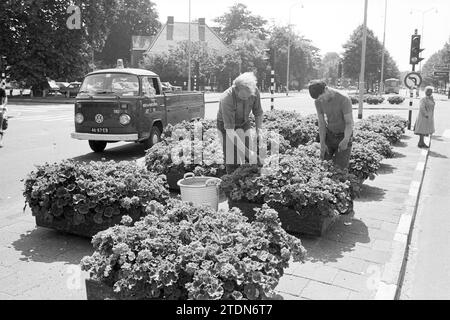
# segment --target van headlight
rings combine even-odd
[[[83,114],[79,113],[76,113],[75,118],[75,122],[78,124],[80,124],[84,122],[84,118]]]
[[[119,121],[121,125],[128,125],[130,123],[131,119],[131,117],[127,114],[121,114],[119,118]]]

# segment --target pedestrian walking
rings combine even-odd
[[[315,101],[315,105],[318,117],[321,158],[324,160],[332,160],[335,165],[343,169],[348,169],[352,146],[352,138],[354,122],[353,123],[352,104],[350,98],[344,93],[332,88],[329,88],[325,82],[320,80],[315,80],[310,83],[309,88],[310,95]]]
[[[434,87],[428,85],[425,89],[425,96],[420,101],[419,113],[416,120],[414,127],[414,133],[419,136],[418,148],[428,148],[430,147],[424,143],[424,137],[432,134],[435,132],[434,119],[434,114],[435,102],[433,96]]]
[[[261,105],[260,94],[257,88],[257,80],[255,76],[252,72],[246,72],[237,77],[233,82],[232,86],[222,93],[220,98],[219,109],[217,115],[217,128],[222,144],[227,173],[229,174],[236,170],[247,159],[246,154],[252,159],[256,159],[256,153],[252,150],[248,150],[249,142],[242,134],[238,134],[238,129],[246,135],[251,128],[249,117],[250,113],[254,114],[257,134],[262,129],[263,111]]]
[[[6,122],[6,115],[7,107],[6,109],[7,101],[7,97],[6,92],[4,88],[5,86],[3,82],[2,82],[0,86],[0,148],[3,146],[2,143],[3,138],[4,134],[4,130]]]

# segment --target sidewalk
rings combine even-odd
[[[385,160],[379,174],[374,181],[367,181],[364,186],[362,197],[355,200],[353,217],[343,216],[323,238],[313,239],[301,238],[302,242],[307,250],[307,263],[301,264],[292,262],[279,283],[277,290],[285,299],[394,299],[410,228],[411,216],[415,208],[417,196],[427,153],[417,148],[417,139],[409,130],[401,143],[395,147],[396,158]],[[29,209],[23,213],[21,203],[0,214],[0,299],[86,299],[84,279],[88,277],[88,273],[80,271],[79,262],[83,256],[92,254],[93,250],[89,240],[37,227]]]
[[[385,159],[375,180],[365,182],[361,197],[356,199],[354,206],[354,217],[341,216],[324,237],[317,239],[301,239],[307,251],[307,263],[292,263],[276,289],[286,299],[292,300],[303,299],[332,299],[345,300],[394,299],[404,258],[411,222],[411,218],[414,211],[428,152],[417,148],[417,139],[412,132],[408,130],[401,143],[394,148],[396,155],[394,159]]]

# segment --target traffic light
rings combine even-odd
[[[264,50],[264,57],[263,59],[267,61],[270,66],[274,66],[274,56],[275,58],[274,49],[272,48],[267,48],[265,49]]]
[[[420,58],[420,52],[421,52],[425,49],[421,49],[420,46],[421,36],[416,34],[411,36],[411,41],[410,60],[410,64],[415,65],[419,63],[420,61],[424,60],[424,58]]]

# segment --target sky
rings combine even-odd
[[[191,0],[191,21],[200,18],[204,17],[208,26],[215,26],[214,18],[223,15],[234,3],[244,3],[252,13],[261,16],[270,22],[279,25],[288,25],[290,20],[293,30],[311,40],[323,55],[328,52],[343,53],[342,45],[346,43],[352,33],[364,20],[364,0],[240,0]],[[387,0],[386,33],[385,46],[401,71],[410,70],[409,55],[411,36],[416,28],[422,36],[422,42],[421,47],[426,49],[421,54],[426,59],[441,49],[450,38],[450,0]],[[155,4],[161,23],[165,23],[168,16],[174,16],[175,21],[185,22],[189,21],[189,0],[152,0]],[[372,30],[381,42],[383,41],[385,0],[368,0],[367,27]]]

